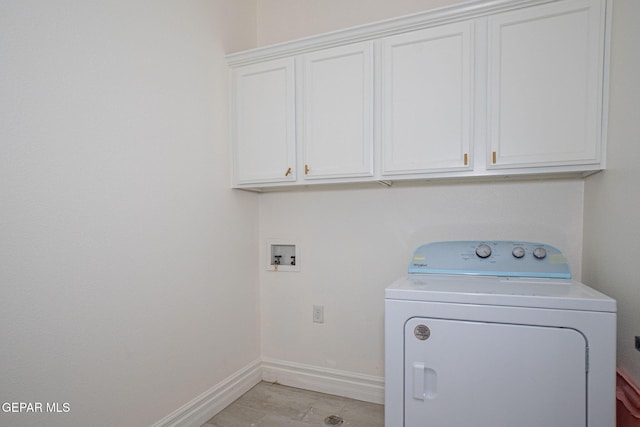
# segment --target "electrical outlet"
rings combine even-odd
[[[313,308],[313,322],[318,323],[324,323],[324,306],[320,305],[314,305]]]
[[[635,336],[635,346],[636,350],[640,351],[640,336]]]

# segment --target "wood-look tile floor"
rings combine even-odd
[[[340,425],[344,427],[384,427],[384,412],[383,405],[376,404],[305,390],[265,382],[261,382],[207,422],[201,427],[323,427],[334,425]],[[340,424],[330,420],[325,424],[325,419],[332,416],[338,416],[344,421]]]

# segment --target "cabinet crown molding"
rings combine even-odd
[[[451,22],[479,17],[495,13],[548,3],[552,3],[558,0],[471,0],[426,11],[343,29],[261,47],[228,54],[226,57],[228,64],[232,67],[290,56],[327,48],[384,37],[395,34],[427,28]]]

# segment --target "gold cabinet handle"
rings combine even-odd
[[[465,166],[469,165],[468,164],[468,154],[466,153],[464,153],[463,160]]]
[[[306,163],[305,165],[305,175],[308,175],[310,170],[308,165]]]
[[[291,174],[292,172],[292,171],[291,167],[289,167],[286,172],[285,175],[285,177]]]
[[[497,155],[496,151],[493,151],[492,154],[492,161],[494,165],[496,163]]]

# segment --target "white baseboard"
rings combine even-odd
[[[285,361],[273,359],[262,359],[262,380],[270,382],[276,382],[280,384],[325,393],[381,404],[384,404],[384,377],[365,375]]]
[[[262,380],[262,368],[260,360],[256,360],[176,410],[159,421],[153,424],[152,427],[199,427]]]
[[[274,359],[263,359],[254,361],[154,424],[150,427],[199,427],[262,380],[299,388],[346,397],[380,404],[384,404],[384,378],[325,368]]]

